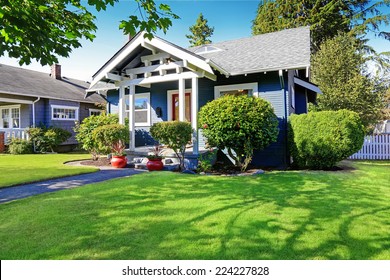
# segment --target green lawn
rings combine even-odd
[[[127,178],[118,179],[85,187],[48,194],[0,205],[0,259],[390,259],[390,163],[366,163],[351,163],[357,170],[345,172],[311,172],[303,171],[271,172],[258,177],[231,177],[197,176],[163,172],[145,173]]]
[[[63,163],[67,161],[90,158],[88,154],[49,154],[27,155],[10,155],[0,154],[0,188],[13,185],[43,180],[48,179],[93,172],[97,170],[96,168],[86,167],[77,167],[64,165]]]

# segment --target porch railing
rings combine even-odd
[[[27,128],[13,129],[8,129],[0,128],[0,131],[6,132],[4,136],[5,144],[8,144],[9,142],[12,138],[16,138],[26,140],[28,140]]]

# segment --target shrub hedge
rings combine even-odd
[[[12,138],[9,143],[8,148],[8,152],[11,154],[16,154],[14,155],[21,154],[32,154],[33,152],[33,146],[31,141],[29,140],[25,140],[16,138]]]
[[[340,161],[347,158],[361,149],[364,140],[365,132],[361,119],[357,113],[347,110],[340,110],[338,111],[333,111],[311,112],[307,114],[297,115],[291,115],[289,123],[289,139],[290,153],[293,159],[293,165],[298,168],[321,169],[329,169],[333,167]]]

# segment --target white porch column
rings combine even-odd
[[[182,78],[180,78],[179,81],[179,121],[185,121],[185,80]]]
[[[199,152],[198,133],[198,119],[197,121],[198,113],[198,78],[192,78],[192,82],[191,103],[191,123],[193,131],[192,139],[193,147],[193,154],[198,156]]]
[[[129,150],[131,151],[135,151],[135,87],[134,85],[130,85],[129,88],[129,141]]]
[[[118,105],[119,113],[118,111],[119,119],[119,124],[125,124],[125,112],[126,108],[125,97],[125,88],[124,86],[120,86],[119,89],[119,100]]]

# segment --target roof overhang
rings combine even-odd
[[[95,73],[89,89],[87,93],[97,92],[96,85],[100,82],[109,82],[115,84],[116,87],[134,85],[140,85],[147,86],[153,83],[168,81],[179,78],[205,77],[213,80],[217,80],[212,68],[205,59],[182,48],[169,42],[157,37],[151,39],[145,38],[144,32],[138,34],[123,47]],[[108,90],[104,88],[100,90]]]
[[[297,77],[294,77],[294,83],[303,87],[310,91],[317,93],[322,94],[322,92],[317,85],[314,84],[307,81],[301,79]]]

